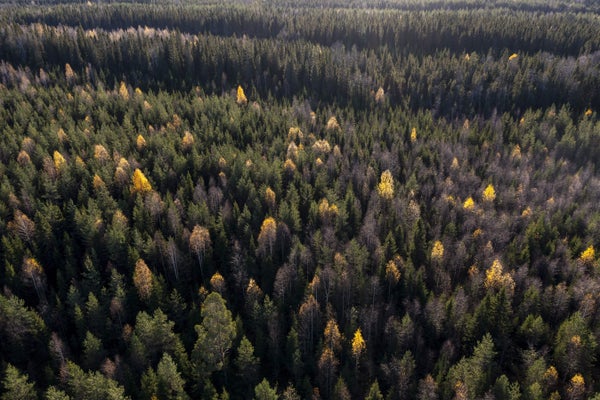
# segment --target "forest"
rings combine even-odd
[[[143,1],[1,0],[0,17],[0,400],[126,400],[253,399],[519,400],[600,399],[600,185],[600,7],[596,1],[528,0],[403,0]]]

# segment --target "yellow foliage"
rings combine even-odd
[[[65,63],[65,77],[68,82],[72,82],[75,77],[75,74],[72,68],[68,62],[66,65]]]
[[[358,328],[354,334],[354,335],[351,346],[352,346],[352,353],[358,365],[358,362],[361,356],[364,352],[366,348],[366,344],[363,338],[360,328],[359,329]]]
[[[514,290],[515,284],[513,279],[509,273],[504,273],[502,264],[499,259],[495,259],[492,264],[492,265],[486,272],[485,286],[487,289],[494,288],[498,289],[503,288],[507,289],[511,294]]]
[[[417,132],[415,127],[413,127],[410,134],[410,141],[414,143],[417,139]]]
[[[191,250],[199,256],[205,253],[208,248],[211,244],[210,233],[207,228],[197,225],[195,225],[189,239],[189,245]]]
[[[471,198],[473,197],[469,197],[464,201],[463,206],[464,209],[469,211],[474,209],[475,205],[474,200]]]
[[[579,258],[582,262],[586,264],[590,264],[594,262],[595,258],[595,250],[593,245],[592,245],[582,252]]]
[[[483,201],[486,202],[492,202],[495,200],[496,196],[495,190],[493,185],[492,184],[488,184],[488,186],[484,189],[483,194]]]
[[[587,118],[588,117],[592,116],[593,112],[592,109],[587,109],[584,114]]]
[[[296,170],[296,166],[294,162],[290,159],[288,157],[284,163],[284,169],[286,172],[291,174],[292,173]]]
[[[186,130],[182,139],[182,148],[187,151],[191,149],[194,143],[194,138],[190,132]]]
[[[132,178],[133,184],[132,192],[137,193],[143,193],[150,192],[152,189],[151,185],[148,180],[140,169],[135,169],[134,173]]]
[[[237,89],[236,101],[238,105],[243,105],[247,104],[247,100],[248,101],[246,97],[243,89],[240,84]]]
[[[514,53],[513,54],[509,56],[508,60],[510,61],[514,60],[518,58],[518,54]]]
[[[212,290],[221,294],[225,291],[225,281],[222,275],[217,271],[210,279],[210,283]]]
[[[340,129],[340,126],[335,116],[332,116],[328,121],[326,125],[326,129],[327,131],[338,130]]]
[[[515,145],[511,154],[511,157],[518,160],[519,159],[521,158],[521,148],[518,144],[516,145]]]
[[[377,91],[375,95],[375,101],[378,103],[382,103],[385,99],[385,93],[383,88],[381,86]]]
[[[269,254],[272,255],[273,247],[274,243],[276,239],[277,231],[277,225],[275,219],[272,217],[267,217],[263,222],[257,239],[259,246],[264,251],[268,246]]]
[[[442,261],[443,260],[444,252],[444,247],[440,240],[436,241],[435,241],[432,249],[431,256],[431,260],[438,263]]]
[[[386,278],[389,282],[393,284],[397,284],[400,280],[401,274],[395,261],[394,260],[390,260],[387,264],[385,274]]]
[[[152,292],[152,273],[145,263],[143,259],[138,259],[135,266],[133,277],[133,281],[136,288],[138,292],[139,297],[143,300],[147,300],[150,296]]]
[[[24,150],[21,150],[18,155],[17,158],[17,162],[21,165],[25,165],[30,163],[31,162],[29,154]]]
[[[99,175],[95,174],[93,178],[93,186],[95,190],[98,190],[105,187],[105,183]]]
[[[338,213],[338,209],[337,205],[333,204],[329,204],[328,200],[324,197],[319,204],[319,214],[324,224],[332,220],[337,217]]]
[[[318,152],[326,154],[330,152],[331,151],[331,147],[328,141],[326,140],[316,140],[312,147],[316,152]]]
[[[107,161],[110,157],[109,153],[108,152],[104,146],[100,144],[98,144],[94,146],[94,158],[99,161],[103,162]]]
[[[571,337],[570,342],[574,347],[580,347],[581,345],[581,338],[579,335],[575,335]]]
[[[126,85],[123,81],[121,81],[119,89],[119,93],[120,97],[124,100],[129,100],[129,93],[128,89]]]
[[[329,319],[326,325],[324,332],[324,341],[325,346],[329,348],[333,351],[341,351],[341,344],[342,336],[339,330],[338,325],[334,319]]]
[[[218,161],[218,166],[222,169],[224,169],[227,165],[227,160],[223,157],[221,156]]]
[[[301,131],[299,127],[290,127],[288,133],[288,140],[294,141],[297,139],[302,139],[304,135],[302,131]]]
[[[57,132],[57,136],[60,143],[63,143],[67,141],[68,139],[67,135],[64,130],[63,128],[59,128],[59,129]]]
[[[54,151],[53,156],[54,166],[57,171],[59,171],[66,165],[66,161],[65,159],[60,152],[56,151]]]
[[[138,150],[141,150],[146,147],[146,141],[144,137],[140,134],[137,137],[136,142],[136,146]]]
[[[269,187],[267,187],[265,191],[265,200],[268,206],[272,209],[275,207],[276,203],[276,195],[274,191]]]
[[[578,373],[572,377],[570,381],[573,386],[583,386],[585,383],[583,376],[580,374]]]
[[[547,384],[551,385],[557,381],[558,379],[558,373],[556,369],[552,364],[544,373],[543,377],[544,381],[546,381]]]
[[[128,161],[124,158],[122,157],[119,159],[118,166],[119,167],[123,169],[129,169],[130,165]]]
[[[378,193],[382,198],[388,200],[392,199],[394,192],[394,182],[393,177],[390,171],[386,169],[381,175],[380,182],[377,187]]]
[[[451,164],[451,169],[455,170],[459,168],[459,162],[457,158],[455,157],[454,157]]]

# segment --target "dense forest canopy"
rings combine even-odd
[[[600,143],[600,16],[597,2],[456,0],[300,1],[277,0],[272,2],[198,1],[131,3],[89,2],[3,2],[0,11],[0,399],[526,399],[600,399],[599,337],[600,333]]]

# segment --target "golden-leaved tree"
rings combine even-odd
[[[135,266],[133,277],[134,286],[136,287],[139,297],[144,301],[148,300],[152,293],[152,281],[153,279],[151,271],[146,264],[143,259],[138,259]]]
[[[394,192],[394,180],[392,175],[389,170],[385,170],[381,175],[380,181],[377,187],[378,193],[383,199],[388,200],[392,199]]]
[[[269,255],[272,256],[273,248],[276,239],[277,229],[276,222],[273,217],[268,217],[263,221],[258,237],[259,250],[264,254],[268,248]]]
[[[132,193],[146,193],[152,191],[152,187],[150,183],[146,177],[140,169],[135,169],[132,179],[133,186],[132,187]]]
[[[243,105],[247,104],[248,101],[246,97],[243,89],[241,85],[237,87],[236,101],[238,105]]]

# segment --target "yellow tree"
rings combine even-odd
[[[65,66],[65,77],[68,83],[72,83],[76,78],[76,76],[72,68],[69,63],[66,63]]]
[[[492,264],[492,265],[486,272],[485,287],[488,289],[493,288],[497,289],[504,288],[510,293],[514,292],[515,284],[514,280],[509,273],[504,273],[502,264],[499,259],[495,259]]]
[[[473,197],[469,197],[464,201],[463,205],[463,209],[464,209],[468,211],[473,210],[475,206],[474,200],[471,198]]]
[[[146,264],[143,259],[138,259],[135,266],[133,277],[133,281],[138,293],[139,297],[143,300],[148,300],[152,293],[153,286],[152,285],[152,281],[153,279],[151,271]]]
[[[377,187],[378,193],[383,199],[388,200],[392,199],[394,192],[394,180],[392,175],[390,171],[386,169],[381,175],[380,182]]]
[[[201,274],[202,279],[203,277],[203,268],[202,270],[203,261],[206,251],[211,247],[211,242],[210,233],[207,228],[197,225],[195,225],[189,239],[189,246],[191,251],[197,256],[200,268]]]
[[[376,93],[375,96],[375,101],[378,103],[383,103],[385,99],[385,93],[383,88],[381,86]]]
[[[444,252],[444,247],[442,243],[438,240],[436,242],[435,240],[431,253],[431,260],[434,262],[439,263],[443,260]]]
[[[60,152],[56,151],[54,151],[53,156],[54,166],[56,170],[56,171],[60,172],[61,169],[66,165],[66,161],[65,159]]]
[[[330,117],[326,125],[326,130],[329,131],[335,130],[339,130],[341,129],[339,123],[334,115],[333,117]]]
[[[391,294],[391,288],[399,282],[401,275],[397,265],[396,260],[391,260],[386,264],[385,277],[386,281],[387,279],[388,285],[388,298]]]
[[[217,271],[211,278],[210,280],[210,284],[213,291],[217,292],[222,296],[223,296],[226,290],[226,283],[222,275]]]
[[[189,151],[192,147],[194,143],[194,138],[192,134],[188,131],[186,130],[182,139],[182,149],[185,151]]]
[[[133,184],[132,189],[132,193],[144,193],[152,191],[152,187],[148,180],[140,169],[135,169],[132,179]]]
[[[270,210],[272,211],[275,209],[276,201],[276,195],[274,191],[269,187],[267,187],[265,191],[265,200]]]
[[[338,352],[341,350],[341,346],[342,336],[339,330],[337,322],[332,318],[327,322],[324,332],[324,345],[330,349],[334,352]]]
[[[138,150],[139,151],[140,151],[146,147],[146,141],[144,137],[140,134],[139,134],[136,139],[136,146]]]
[[[569,396],[569,399],[576,400],[581,399],[585,393],[585,380],[581,374],[577,373],[571,378],[567,392]]]
[[[592,265],[595,260],[595,250],[593,245],[591,245],[583,251],[580,255],[579,259],[583,264],[588,265]]]
[[[240,84],[237,89],[236,101],[238,105],[242,105],[247,104],[247,100],[248,101],[246,97],[243,89]]]
[[[110,159],[110,156],[108,152],[104,146],[100,144],[96,144],[94,147],[94,158],[99,161],[101,162],[105,162]]]
[[[129,91],[126,85],[123,81],[121,81],[119,89],[119,94],[122,99],[127,101],[128,99],[129,101]]]
[[[267,247],[268,248],[270,257],[272,256],[272,252],[275,241],[276,240],[277,228],[275,219],[271,217],[268,217],[263,221],[258,237],[259,250],[264,253]]]
[[[484,189],[482,197],[484,202],[492,202],[495,200],[496,196],[495,190],[493,185],[491,184],[490,184]]]
[[[45,300],[44,289],[42,282],[44,272],[42,267],[36,259],[31,257],[25,257],[23,261],[22,268],[23,275],[26,281],[31,281],[33,285],[39,300],[41,302]]]
[[[363,338],[360,328],[358,328],[355,333],[351,344],[353,357],[355,360],[357,369],[361,357],[366,349],[366,344]]]

